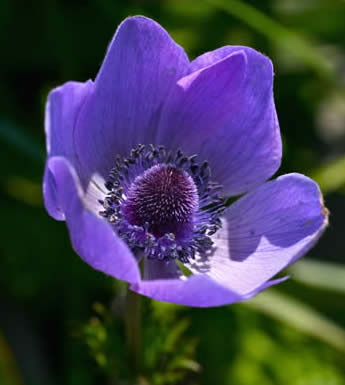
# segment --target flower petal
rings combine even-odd
[[[261,291],[272,285],[282,282],[285,278],[268,282],[261,287],[245,295],[237,293],[219,284],[211,278],[203,274],[201,275],[193,275],[185,279],[165,279],[147,281],[143,281],[131,285],[131,290],[159,301],[169,302],[182,305],[198,307],[207,307],[220,306],[250,299]]]
[[[56,196],[61,212],[63,212],[67,222],[72,243],[74,249],[84,261],[94,268],[114,277],[123,280],[133,283],[140,279],[140,273],[136,260],[127,246],[116,234],[109,223],[89,210],[85,206],[85,196],[80,184],[77,174],[68,161],[62,157],[53,157],[48,160],[47,167],[49,171],[50,178],[54,178]]]
[[[61,86],[54,89],[49,93],[46,105],[45,118],[45,127],[47,151],[48,156],[66,156],[71,162],[76,156],[75,149],[73,145],[73,132],[80,109],[85,101],[93,86],[93,82],[90,80],[84,83],[76,82],[68,82]]]
[[[213,236],[214,250],[207,258],[198,258],[187,267],[194,272],[206,274],[223,286],[242,295],[255,290],[284,268],[298,259],[312,247],[321,235],[328,222],[328,211],[323,205],[320,191],[317,184],[310,179],[300,174],[288,174],[266,183],[237,201],[226,212],[222,228]]]
[[[241,51],[246,52],[246,56],[250,56],[251,54],[255,55],[259,53],[251,48],[244,46],[224,46],[222,47],[205,53],[199,56],[193,60],[190,64],[190,71],[193,72],[197,71],[206,67],[208,67],[216,63],[230,55],[236,52]]]
[[[67,158],[75,168],[78,168],[77,156],[73,141],[73,132],[77,117],[81,107],[85,101],[92,87],[93,83],[89,81],[85,83],[69,82],[51,91],[49,94],[46,106],[45,121],[46,142],[48,157],[55,156],[63,156]],[[46,169],[44,176],[44,195],[46,208],[49,214],[56,219],[61,220],[65,218],[57,206],[54,182],[54,178],[51,177],[49,170]]]
[[[82,110],[76,132],[76,140],[83,165],[92,174],[95,170],[106,177],[113,165],[116,154],[127,155],[131,148],[140,143],[153,143],[157,124],[161,109],[172,87],[180,77],[187,73],[189,64],[188,58],[182,48],[173,41],[165,30],[152,20],[141,16],[125,19],[119,27],[110,45],[106,56],[95,82],[95,89]]]
[[[235,49],[223,50],[218,55],[210,53],[202,59],[197,59],[191,67],[194,72],[179,80],[163,109],[159,129],[159,142],[174,147],[180,147],[188,154],[197,153],[201,161],[205,159],[209,161],[214,179],[223,186],[227,195],[236,195],[246,192],[268,179],[279,168],[281,157],[281,138],[273,98],[273,71],[271,62],[268,58],[252,49],[241,47]]]

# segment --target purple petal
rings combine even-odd
[[[45,120],[46,142],[48,157],[55,156],[63,156],[67,158],[76,169],[78,167],[77,156],[73,141],[73,132],[78,114],[82,105],[85,101],[92,87],[93,83],[89,81],[85,83],[69,82],[51,91],[48,97],[46,108]],[[57,206],[54,179],[47,168],[44,175],[44,199],[46,208],[49,214],[56,219],[61,220],[65,218]]]
[[[287,279],[286,277],[270,281],[273,276],[307,252],[315,243],[322,233],[328,222],[328,215],[327,210],[323,205],[322,198],[317,184],[305,176],[297,174],[290,174],[266,183],[240,199],[231,206],[227,212],[223,228],[214,235],[215,252],[204,261],[200,258],[188,266],[195,274],[188,278],[176,279],[159,279],[148,281],[142,281],[131,285],[132,290],[155,299],[184,305],[200,307],[219,306],[249,299],[261,291]]]
[[[175,279],[143,281],[131,285],[131,290],[143,295],[147,296],[156,300],[174,303],[182,305],[198,307],[207,307],[220,306],[250,299],[262,290],[268,287],[284,281],[286,278],[268,282],[262,286],[245,295],[239,294],[219,284],[205,274],[200,275],[193,275],[185,279]]]
[[[264,184],[257,189],[236,201],[227,211],[223,223],[223,227],[214,235],[213,239],[215,248],[213,254],[205,258],[196,259],[189,267],[192,271],[206,274],[222,285],[242,295],[255,290],[284,268],[295,261],[303,255],[313,246],[320,236],[328,223],[327,209],[323,206],[320,190],[315,182],[300,174],[289,174]]]
[[[46,164],[44,172],[43,181],[43,198],[45,207],[49,215],[53,217],[54,219],[63,221],[66,218],[62,209],[59,205],[57,193],[57,188],[54,176],[51,172]]]
[[[46,143],[48,156],[65,156],[72,163],[76,156],[73,140],[73,133],[80,108],[82,106],[91,90],[93,85],[92,80],[84,83],[74,82],[68,82],[61,86],[54,89],[49,93],[46,105],[45,118]]]
[[[154,137],[161,109],[172,87],[180,77],[187,73],[189,64],[188,58],[182,48],[173,41],[165,30],[152,20],[144,17],[134,17],[124,20],[118,29],[110,45],[106,56],[95,82],[95,87],[94,91],[83,108],[79,119],[75,137],[83,167],[87,169],[89,174],[97,171],[105,177],[113,166],[114,159],[117,153],[127,155],[130,150],[139,143],[154,143]]]
[[[59,208],[64,215],[66,219],[72,243],[74,249],[84,261],[94,268],[114,277],[120,279],[133,283],[140,279],[140,274],[137,262],[133,255],[126,245],[116,234],[109,223],[86,208],[85,195],[82,189],[76,172],[65,158],[61,157],[53,157],[48,160],[47,166],[49,177],[54,179],[55,190]]]
[[[224,46],[212,51],[207,52],[199,56],[190,63],[190,72],[194,72],[204,68],[212,65],[232,54],[239,51],[243,51],[246,52],[247,56],[260,54],[253,49],[245,46]]]
[[[279,168],[281,157],[281,143],[279,127],[273,99],[273,71],[271,61],[266,57],[252,49],[241,47],[226,47],[219,52],[208,53],[191,64],[191,69],[195,71],[180,80],[171,94],[162,112],[157,142],[161,142],[175,148],[180,147],[188,154],[197,153],[201,161],[205,159],[210,163],[214,179],[224,186],[227,195],[236,195],[246,192],[265,181]]]

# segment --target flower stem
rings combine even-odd
[[[128,354],[129,364],[130,369],[134,375],[138,375],[140,371],[141,358],[141,323],[140,300],[140,296],[132,291],[128,290],[127,292],[126,309],[125,319],[126,329],[126,334]]]

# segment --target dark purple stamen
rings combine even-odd
[[[128,158],[117,157],[114,168],[110,172],[109,180],[105,184],[109,192],[104,201],[100,201],[104,209],[100,214],[113,224],[120,237],[125,240],[131,249],[138,254],[143,254],[149,258],[157,258],[163,260],[178,259],[185,263],[197,253],[202,254],[210,250],[212,243],[210,236],[216,232],[221,226],[220,217],[225,208],[225,200],[217,194],[221,186],[210,182],[210,170],[207,162],[197,164],[195,155],[187,157],[179,150],[175,154],[167,152],[163,146],[155,147],[151,145],[147,149],[144,145],[140,145],[132,150]]]

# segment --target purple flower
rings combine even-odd
[[[265,183],[279,167],[281,159],[281,138],[273,97],[273,72],[271,60],[249,47],[227,46],[204,54],[190,62],[184,52],[157,23],[144,17],[133,17],[125,20],[117,30],[96,79],[85,83],[69,82],[51,92],[48,98],[45,121],[48,157],[44,178],[44,197],[47,210],[54,219],[66,220],[74,250],[92,267],[116,278],[127,281],[133,291],[159,300],[200,307],[217,306],[247,299],[264,289],[285,279],[270,280],[281,270],[298,259],[314,245],[327,225],[327,209],[323,206],[321,193],[316,183],[301,174],[289,174]],[[228,208],[225,198],[245,194]],[[181,263],[194,274],[186,277],[180,269]],[[142,276],[139,269],[139,261],[143,266]]]

